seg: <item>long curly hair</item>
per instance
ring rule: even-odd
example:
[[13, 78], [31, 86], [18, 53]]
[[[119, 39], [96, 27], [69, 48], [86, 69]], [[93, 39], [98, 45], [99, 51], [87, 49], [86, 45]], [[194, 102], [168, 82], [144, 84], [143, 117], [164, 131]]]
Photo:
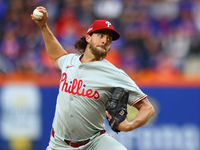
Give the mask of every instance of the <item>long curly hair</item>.
[[86, 47], [88, 43], [86, 41], [86, 36], [82, 36], [79, 40], [76, 40], [74, 44], [73, 44], [76, 50], [78, 50], [81, 54], [85, 52]]

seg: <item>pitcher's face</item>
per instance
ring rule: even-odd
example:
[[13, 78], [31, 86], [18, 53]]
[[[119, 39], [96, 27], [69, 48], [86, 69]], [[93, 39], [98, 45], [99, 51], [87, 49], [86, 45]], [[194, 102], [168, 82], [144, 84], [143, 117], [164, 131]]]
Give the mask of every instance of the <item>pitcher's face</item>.
[[112, 40], [112, 35], [110, 31], [106, 30], [100, 30], [102, 31], [94, 32], [90, 37], [89, 44], [89, 48], [93, 54], [97, 58], [105, 58], [110, 49], [110, 47]]

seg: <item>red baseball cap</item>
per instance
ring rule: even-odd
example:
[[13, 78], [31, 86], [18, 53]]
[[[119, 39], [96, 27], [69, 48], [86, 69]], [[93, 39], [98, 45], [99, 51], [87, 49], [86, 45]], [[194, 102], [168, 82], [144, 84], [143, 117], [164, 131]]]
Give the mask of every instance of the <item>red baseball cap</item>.
[[94, 32], [95, 31], [103, 29], [109, 29], [113, 35], [112, 41], [113, 40], [114, 41], [118, 39], [119, 39], [120, 35], [114, 28], [110, 22], [106, 20], [95, 20], [93, 23], [88, 29], [87, 33], [88, 35]]

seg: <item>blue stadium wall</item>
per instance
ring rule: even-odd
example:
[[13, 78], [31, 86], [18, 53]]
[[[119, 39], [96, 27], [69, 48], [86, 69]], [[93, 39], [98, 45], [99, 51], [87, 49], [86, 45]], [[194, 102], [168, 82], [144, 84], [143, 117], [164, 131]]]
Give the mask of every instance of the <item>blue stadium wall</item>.
[[[114, 133], [110, 128], [107, 121], [105, 121], [107, 131], [115, 138], [126, 146], [128, 150], [200, 150], [200, 87], [185, 87], [187, 86], [171, 87], [141, 87], [142, 91], [147, 94], [149, 99], [155, 107], [156, 113], [155, 115], [148, 124], [140, 128], [130, 132], [121, 132], [118, 134]], [[40, 87], [36, 86], [34, 87], [37, 91], [39, 99], [39, 103], [35, 104], [35, 111], [29, 112], [28, 109], [20, 110], [27, 103], [19, 99], [20, 105], [11, 102], [18, 110], [12, 112], [12, 106], [11, 108], [5, 97], [5, 87], [1, 84], [0, 89], [0, 150], [29, 150], [45, 150], [48, 145], [55, 108], [58, 91], [58, 87]], [[14, 125], [11, 130], [7, 129], [7, 125]], [[19, 128], [15, 129], [15, 123], [15, 122], [19, 122], [16, 125]], [[35, 130], [35, 132], [29, 132], [29, 129]], [[28, 113], [32, 119], [29, 121]], [[9, 108], [8, 109], [4, 109], [4, 105]], [[33, 125], [37, 121], [41, 123]], [[19, 135], [22, 129], [23, 134]], [[15, 117], [16, 113], [20, 114]], [[14, 85], [17, 89], [18, 85]], [[29, 102], [29, 94], [27, 100]], [[20, 130], [17, 134], [16, 130]], [[19, 120], [22, 119], [22, 124]], [[23, 126], [23, 121], [25, 125]], [[16, 119], [16, 121], [12, 121]]]

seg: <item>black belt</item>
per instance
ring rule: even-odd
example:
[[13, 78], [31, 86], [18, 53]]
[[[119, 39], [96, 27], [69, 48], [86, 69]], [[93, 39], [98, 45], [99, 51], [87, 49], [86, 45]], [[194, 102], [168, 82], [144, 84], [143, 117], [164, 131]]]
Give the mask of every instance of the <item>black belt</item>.
[[[73, 142], [68, 140], [64, 140], [66, 144], [67, 144], [73, 147], [78, 147], [86, 144], [91, 140], [90, 139], [83, 141]], [[55, 133], [53, 129], [52, 129], [51, 134], [54, 138]], [[101, 132], [100, 130], [100, 135], [105, 133], [107, 131], [103, 130]]]

